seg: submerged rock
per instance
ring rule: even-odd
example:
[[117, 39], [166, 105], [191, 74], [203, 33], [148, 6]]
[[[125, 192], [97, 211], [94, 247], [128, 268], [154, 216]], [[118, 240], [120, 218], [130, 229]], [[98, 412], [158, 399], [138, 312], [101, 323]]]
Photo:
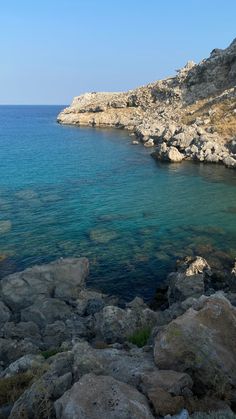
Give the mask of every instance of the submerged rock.
[[105, 229], [101, 228], [97, 228], [90, 231], [89, 236], [92, 241], [102, 244], [106, 244], [113, 240], [117, 239], [119, 236], [117, 232], [115, 231]]
[[38, 197], [38, 193], [31, 189], [24, 189], [17, 192], [16, 192], [15, 196], [20, 199], [25, 200], [31, 200], [39, 198]]
[[1, 234], [5, 234], [7, 233], [11, 230], [12, 226], [12, 224], [10, 220], [1, 220], [0, 223], [0, 236]]

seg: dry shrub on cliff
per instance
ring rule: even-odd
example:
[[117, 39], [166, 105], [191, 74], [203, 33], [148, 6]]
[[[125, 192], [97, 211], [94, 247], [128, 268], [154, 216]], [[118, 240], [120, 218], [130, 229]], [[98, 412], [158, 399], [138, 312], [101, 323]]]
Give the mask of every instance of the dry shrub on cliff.
[[208, 120], [204, 127], [212, 126], [223, 138], [231, 138], [236, 136], [236, 101], [233, 97], [233, 99], [225, 99], [214, 103], [214, 99], [210, 101], [206, 99], [198, 101], [192, 105], [185, 108], [185, 113], [182, 118], [182, 122], [188, 125], [194, 124], [196, 118], [202, 118]]
[[35, 367], [25, 372], [18, 373], [11, 377], [3, 378], [0, 379], [0, 406], [14, 403], [24, 392], [28, 388], [46, 372], [49, 366], [45, 364], [41, 367]]
[[7, 404], [9, 404], [14, 403], [29, 386], [32, 383], [34, 376], [32, 372], [26, 372], [22, 373], [19, 373], [12, 377], [0, 379], [0, 406]]

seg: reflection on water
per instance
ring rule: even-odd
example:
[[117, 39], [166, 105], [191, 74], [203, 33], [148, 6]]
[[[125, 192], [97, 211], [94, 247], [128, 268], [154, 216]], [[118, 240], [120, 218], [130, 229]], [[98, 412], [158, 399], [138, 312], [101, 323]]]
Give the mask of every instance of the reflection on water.
[[133, 146], [126, 133], [116, 130], [81, 129], [73, 127], [62, 127], [54, 123], [59, 107], [0, 107], [0, 151], [1, 155], [0, 178], [0, 277], [33, 264], [47, 262], [59, 257], [78, 256], [88, 256], [91, 264], [90, 284], [107, 292], [120, 295], [127, 300], [138, 294], [150, 299], [157, 285], [173, 267], [176, 259], [189, 255], [199, 254], [207, 257], [211, 263], [229, 265], [236, 256], [236, 172], [220, 166], [188, 163], [173, 165], [160, 164], [151, 159], [147, 150], [140, 146]]

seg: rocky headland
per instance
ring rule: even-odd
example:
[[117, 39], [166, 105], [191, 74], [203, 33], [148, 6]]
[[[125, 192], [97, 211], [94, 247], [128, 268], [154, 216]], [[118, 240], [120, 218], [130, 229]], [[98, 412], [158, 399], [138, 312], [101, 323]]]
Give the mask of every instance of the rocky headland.
[[58, 117], [58, 122], [62, 124], [71, 124], [83, 126], [108, 127], [114, 127], [127, 129], [138, 138], [132, 143], [142, 142], [145, 147], [150, 147], [153, 157], [159, 160], [173, 162], [180, 162], [184, 160], [192, 160], [213, 163], [221, 163], [230, 168], [236, 168], [236, 39], [225, 50], [215, 49], [211, 52], [210, 57], [197, 64], [191, 61], [187, 63], [185, 67], [177, 71], [177, 75], [147, 85], [127, 92], [107, 93], [87, 93], [74, 98], [71, 106], [62, 111]]
[[233, 412], [236, 408], [236, 267], [233, 261], [229, 270], [223, 272], [211, 267], [203, 257], [190, 257], [178, 262], [176, 270], [169, 275], [161, 290], [157, 293], [156, 308], [151, 308], [138, 297], [125, 305], [120, 305], [117, 299], [86, 287], [86, 283], [89, 273], [89, 263], [86, 258], [62, 259], [46, 265], [36, 266], [3, 278], [0, 283], [0, 320], [1, 326], [0, 349], [0, 418], [17, 419], [21, 418], [96, 419], [100, 417], [110, 419], [189, 418], [235, 418]]

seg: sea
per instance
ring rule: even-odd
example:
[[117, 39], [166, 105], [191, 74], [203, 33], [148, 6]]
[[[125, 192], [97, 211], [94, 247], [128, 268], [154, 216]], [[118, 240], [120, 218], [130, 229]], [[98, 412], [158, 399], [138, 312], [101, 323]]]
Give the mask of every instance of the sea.
[[176, 261], [186, 256], [202, 255], [214, 264], [230, 265], [236, 256], [236, 172], [219, 165], [187, 162], [179, 164], [158, 163], [150, 155], [150, 149], [146, 149], [141, 145], [132, 145], [132, 139], [127, 132], [117, 129], [101, 129], [59, 125], [56, 120], [58, 114], [66, 105], [56, 106], [0, 106], [0, 278], [34, 265], [46, 263], [60, 258], [86, 256], [90, 262], [89, 286], [129, 302], [135, 296], [141, 296], [146, 302], [151, 300], [157, 288], [175, 267]]

